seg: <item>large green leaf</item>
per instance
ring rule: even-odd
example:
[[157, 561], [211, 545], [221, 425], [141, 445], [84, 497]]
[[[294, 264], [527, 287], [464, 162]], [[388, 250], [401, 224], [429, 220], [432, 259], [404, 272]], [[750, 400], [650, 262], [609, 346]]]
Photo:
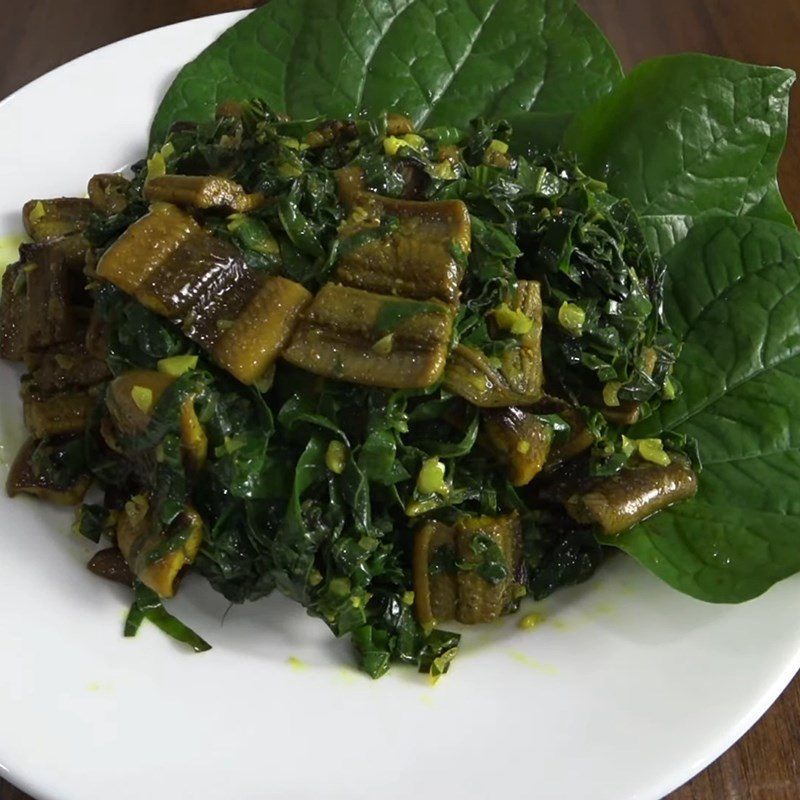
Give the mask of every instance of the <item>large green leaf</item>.
[[728, 217], [700, 221], [668, 256], [669, 280], [666, 302], [668, 318], [684, 347], [676, 372], [684, 387], [683, 395], [640, 426], [637, 436], [673, 429], [698, 438], [705, 465], [697, 498], [661, 513], [613, 542], [677, 589], [707, 601], [740, 602], [760, 594], [776, 582], [800, 570], [800, 427], [796, 402], [800, 392], [800, 233], [784, 225], [757, 219]]
[[506, 115], [505, 119], [512, 125], [512, 132], [510, 146], [515, 153], [525, 155], [532, 151], [555, 150], [560, 147], [566, 131], [574, 115], [570, 112], [552, 113], [547, 113], [532, 111], [526, 111]]
[[651, 60], [636, 67], [612, 93], [575, 118], [565, 136], [565, 145], [576, 152], [588, 173], [607, 180], [611, 193], [630, 199], [648, 229], [651, 243], [664, 255], [677, 243], [699, 217], [708, 214], [750, 215], [795, 225], [780, 196], [775, 172], [786, 140], [789, 94], [795, 75], [789, 70], [756, 66], [703, 55], [680, 55]]
[[374, 113], [393, 109], [412, 116], [417, 124], [463, 125], [478, 115], [498, 117], [524, 110], [552, 113], [579, 111], [605, 95], [622, 77], [618, 59], [606, 39], [572, 0], [273, 0], [238, 23], [179, 73], [157, 112], [152, 131], [153, 142], [162, 139], [171, 123], [179, 119], [199, 121], [210, 118], [219, 102], [261, 96], [274, 108], [298, 118], [322, 115], [341, 117], [362, 110]]

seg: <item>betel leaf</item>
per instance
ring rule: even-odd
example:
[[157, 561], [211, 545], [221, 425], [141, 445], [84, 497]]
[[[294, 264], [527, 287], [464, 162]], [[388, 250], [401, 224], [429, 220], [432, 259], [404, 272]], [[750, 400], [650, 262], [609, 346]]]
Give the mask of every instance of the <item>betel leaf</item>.
[[750, 65], [715, 57], [689, 54], [653, 59], [637, 66], [613, 92], [576, 117], [565, 134], [564, 145], [575, 152], [587, 173], [607, 181], [611, 194], [629, 199], [649, 230], [650, 241], [664, 256], [700, 216], [708, 214], [749, 215], [795, 225], [780, 196], [776, 174], [777, 165], [786, 141], [789, 94], [795, 76], [791, 70]]
[[617, 56], [604, 37], [573, 0], [274, 0], [241, 20], [179, 73], [157, 112], [150, 137], [154, 143], [163, 139], [171, 123], [180, 120], [202, 121], [212, 118], [219, 102], [260, 97], [276, 110], [301, 118], [318, 116], [345, 117], [362, 110], [375, 114], [391, 109], [412, 116], [417, 125], [465, 125], [477, 115], [497, 118], [524, 110], [552, 113], [577, 112], [606, 94], [623, 77]]
[[509, 144], [513, 152], [524, 155], [535, 152], [552, 151], [560, 147], [574, 115], [568, 112], [558, 112], [550, 113], [531, 111], [525, 111], [506, 115], [507, 120], [511, 126], [512, 130]]
[[670, 429], [698, 438], [704, 463], [697, 497], [660, 514], [612, 542], [677, 589], [707, 601], [740, 602], [759, 595], [776, 582], [800, 570], [800, 496], [794, 489], [800, 482], [800, 418], [795, 407], [800, 385], [800, 330], [796, 319], [800, 301], [800, 234], [789, 227], [769, 221], [743, 217], [710, 219], [697, 224], [667, 256], [669, 280], [666, 301], [667, 316], [684, 347], [675, 372], [685, 391], [676, 402], [664, 405], [632, 435], [644, 436]]

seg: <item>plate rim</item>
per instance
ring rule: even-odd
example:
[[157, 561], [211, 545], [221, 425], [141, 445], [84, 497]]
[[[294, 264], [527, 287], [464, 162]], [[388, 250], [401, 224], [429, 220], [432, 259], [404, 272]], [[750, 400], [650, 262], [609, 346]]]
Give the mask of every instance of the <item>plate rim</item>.
[[155, 33], [195, 23], [202, 20], [221, 19], [228, 17], [233, 21], [246, 16], [256, 9], [250, 9], [204, 14], [176, 22], [164, 24], [138, 33], [125, 36], [107, 44], [101, 45], [68, 60], [31, 79], [0, 100], [0, 111], [20, 94], [34, 87], [57, 72], [70, 68], [78, 62], [95, 57], [99, 54], [141, 38], [145, 38]]
[[[691, 764], [679, 764], [672, 768], [642, 796], [642, 800], [661, 800], [672, 792], [683, 786], [720, 758], [755, 726], [787, 688], [800, 670], [800, 640], [797, 640], [792, 658], [788, 658], [772, 680], [760, 694], [759, 699], [715, 737], [710, 737], [707, 745], [698, 752]], [[119, 39], [86, 52], [32, 79], [0, 100], [0, 114], [21, 95], [44, 83], [56, 73], [68, 70], [80, 62], [92, 59], [104, 53], [139, 40], [146, 39], [156, 33], [214, 20], [235, 22], [251, 13], [255, 9], [246, 9], [206, 14], [159, 26]], [[51, 789], [39, 773], [31, 775], [7, 763], [0, 752], [0, 777], [20, 790], [40, 800], [60, 800], [57, 793], [58, 789]]]

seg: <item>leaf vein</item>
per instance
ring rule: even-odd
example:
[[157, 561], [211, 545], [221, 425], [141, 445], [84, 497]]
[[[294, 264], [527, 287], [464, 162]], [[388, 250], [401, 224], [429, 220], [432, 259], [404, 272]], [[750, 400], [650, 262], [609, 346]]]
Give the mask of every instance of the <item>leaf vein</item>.
[[422, 125], [430, 115], [434, 107], [447, 91], [461, 71], [472, 53], [477, 42], [502, 0], [493, 0], [492, 4], [483, 20], [479, 19], [479, 23], [475, 31], [471, 37], [460, 59], [456, 61], [450, 74], [447, 78], [430, 99], [427, 109], [422, 115], [419, 124]]

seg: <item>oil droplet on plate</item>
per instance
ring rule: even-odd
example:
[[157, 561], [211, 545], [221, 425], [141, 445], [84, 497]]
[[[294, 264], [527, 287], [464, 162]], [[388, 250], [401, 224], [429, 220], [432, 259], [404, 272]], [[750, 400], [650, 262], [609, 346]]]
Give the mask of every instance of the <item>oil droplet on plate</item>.
[[88, 683], [86, 687], [87, 691], [95, 694], [103, 692], [108, 693], [113, 691], [114, 687], [112, 683], [95, 680]]
[[431, 694], [426, 692], [420, 696], [421, 701], [425, 706], [430, 708], [434, 706], [434, 699]]
[[337, 675], [338, 683], [352, 685], [356, 682], [356, 675], [353, 669], [344, 667], [338, 670]]
[[291, 656], [287, 659], [287, 663], [289, 664], [293, 671], [297, 672], [301, 672], [305, 671], [309, 666], [295, 656]]
[[533, 670], [552, 676], [556, 675], [558, 671], [554, 666], [541, 662], [522, 652], [518, 651], [510, 651], [509, 656], [522, 665]]
[[610, 603], [602, 602], [597, 602], [590, 611], [590, 616], [596, 617], [601, 616], [607, 616], [614, 613], [614, 607]]
[[519, 620], [518, 627], [524, 630], [531, 630], [542, 624], [547, 619], [544, 615], [538, 612], [535, 612], [528, 614]]

